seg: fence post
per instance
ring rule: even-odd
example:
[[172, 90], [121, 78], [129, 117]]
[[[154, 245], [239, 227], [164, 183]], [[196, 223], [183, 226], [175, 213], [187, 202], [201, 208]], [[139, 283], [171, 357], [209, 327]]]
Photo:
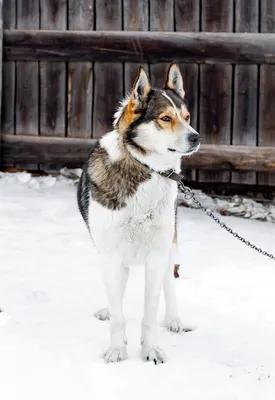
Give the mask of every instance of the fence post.
[[0, 0], [0, 172], [2, 168], [2, 157], [1, 142], [2, 142], [1, 138], [2, 126], [1, 122], [2, 122], [1, 118], [2, 108], [2, 78], [3, 68], [2, 64], [3, 54], [3, 9], [2, 4], [3, 0]]

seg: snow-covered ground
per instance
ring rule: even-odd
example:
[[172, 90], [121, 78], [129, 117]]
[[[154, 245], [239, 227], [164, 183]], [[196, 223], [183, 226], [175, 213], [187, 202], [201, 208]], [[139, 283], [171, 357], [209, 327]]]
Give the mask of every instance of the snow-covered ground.
[[[199, 210], [180, 208], [179, 215], [181, 277], [176, 282], [182, 319], [185, 324], [197, 327], [193, 332], [178, 335], [169, 333], [159, 326], [159, 342], [169, 356], [169, 363], [158, 366], [143, 363], [139, 356], [140, 327], [143, 307], [143, 268], [134, 267], [131, 271], [125, 299], [125, 310], [129, 347], [129, 360], [116, 365], [106, 365], [101, 358], [109, 339], [108, 324], [94, 319], [93, 312], [105, 305], [106, 301], [99, 268], [94, 262], [92, 244], [78, 211], [75, 196], [75, 187], [67, 180], [56, 182], [54, 178], [31, 179], [28, 174], [0, 175], [0, 306], [9, 317], [7, 323], [0, 327], [0, 400], [72, 400], [136, 399], [239, 400], [275, 400], [275, 263], [254, 252], [224, 232]], [[252, 241], [271, 252], [275, 250], [275, 224], [223, 216], [228, 224]], [[163, 298], [158, 316], [161, 322], [164, 310]], [[0, 323], [6, 317], [0, 312]]]

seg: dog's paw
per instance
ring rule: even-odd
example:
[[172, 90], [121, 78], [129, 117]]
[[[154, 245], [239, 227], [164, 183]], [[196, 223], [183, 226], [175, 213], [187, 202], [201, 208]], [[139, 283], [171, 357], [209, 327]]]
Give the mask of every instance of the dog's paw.
[[124, 347], [116, 348], [111, 347], [104, 353], [103, 357], [106, 363], [113, 363], [123, 361], [127, 359], [128, 358], [127, 349], [125, 345]]
[[166, 328], [169, 331], [176, 333], [185, 332], [189, 332], [195, 329], [193, 328], [195, 327], [188, 327], [184, 325], [183, 325], [182, 321], [178, 318], [165, 317], [164, 321], [162, 326]]
[[167, 362], [168, 359], [167, 358], [163, 350], [158, 347], [155, 348], [147, 347], [142, 346], [141, 353], [141, 358], [145, 361], [154, 362], [156, 366], [158, 364]]
[[108, 308], [103, 308], [99, 310], [95, 313], [94, 312], [94, 317], [98, 319], [98, 320], [105, 321], [110, 319], [110, 316]]

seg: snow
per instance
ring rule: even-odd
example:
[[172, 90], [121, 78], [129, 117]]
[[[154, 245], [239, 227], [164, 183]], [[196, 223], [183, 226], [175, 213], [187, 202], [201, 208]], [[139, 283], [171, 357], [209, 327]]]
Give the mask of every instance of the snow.
[[[199, 190], [195, 190], [196, 199], [198, 199], [204, 207], [206, 207], [223, 215], [230, 215], [264, 221], [267, 221], [275, 223], [275, 199], [269, 204], [264, 204], [247, 198], [243, 198], [237, 195], [233, 196], [234, 197], [228, 199], [224, 199], [212, 198]], [[179, 202], [183, 202], [186, 206], [194, 208], [198, 208], [198, 205], [195, 203], [193, 198], [186, 199], [182, 193], [179, 193]]]
[[[115, 399], [149, 399], [161, 398], [223, 400], [274, 399], [275, 395], [275, 289], [275, 263], [251, 250], [222, 230], [198, 209], [179, 208], [180, 245], [179, 249], [180, 277], [176, 282], [181, 315], [185, 325], [196, 326], [194, 331], [179, 335], [168, 333], [159, 325], [159, 343], [168, 355], [169, 363], [158, 366], [142, 362], [139, 356], [140, 328], [143, 308], [144, 278], [143, 268], [132, 268], [124, 302], [127, 327], [129, 360], [116, 365], [106, 365], [100, 356], [109, 344], [108, 323], [96, 320], [93, 316], [94, 311], [105, 306], [106, 300], [99, 268], [93, 261], [94, 250], [85, 226], [77, 210], [76, 191], [71, 180], [49, 177], [33, 178], [27, 173], [17, 174], [0, 174], [0, 306], [5, 312], [0, 313], [0, 400], [6, 400]], [[229, 217], [222, 217], [231, 227], [269, 252], [274, 252], [274, 238], [275, 228], [273, 223]], [[164, 302], [162, 297], [159, 315], [160, 325], [164, 314]]]

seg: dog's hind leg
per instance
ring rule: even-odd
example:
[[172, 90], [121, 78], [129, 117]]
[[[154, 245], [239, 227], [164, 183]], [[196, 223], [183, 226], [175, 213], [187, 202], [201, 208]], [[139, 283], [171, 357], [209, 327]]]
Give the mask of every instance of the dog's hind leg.
[[[129, 267], [126, 267], [122, 266], [122, 272], [121, 270], [122, 275], [121, 280], [122, 278], [121, 288], [121, 292], [122, 300], [123, 300], [127, 283], [129, 275]], [[103, 308], [94, 313], [94, 316], [98, 319], [102, 321], [105, 321], [110, 319], [110, 315], [108, 307], [104, 307], [106, 308]]]
[[104, 257], [104, 261], [101, 266], [108, 300], [108, 308], [110, 312], [110, 346], [104, 355], [105, 362], [116, 362], [124, 360], [128, 357], [126, 346], [126, 342], [125, 319], [122, 310], [122, 303], [123, 271], [124, 269], [118, 260]]
[[163, 290], [164, 288], [164, 294], [166, 305], [166, 312], [163, 324], [164, 328], [165, 326], [169, 331], [176, 332], [184, 332], [182, 331], [188, 332], [192, 330], [192, 328], [185, 327], [181, 321], [178, 311], [177, 301], [175, 288], [174, 267], [174, 261], [176, 250], [176, 243], [172, 243], [172, 248], [170, 254], [169, 267], [165, 276]]

